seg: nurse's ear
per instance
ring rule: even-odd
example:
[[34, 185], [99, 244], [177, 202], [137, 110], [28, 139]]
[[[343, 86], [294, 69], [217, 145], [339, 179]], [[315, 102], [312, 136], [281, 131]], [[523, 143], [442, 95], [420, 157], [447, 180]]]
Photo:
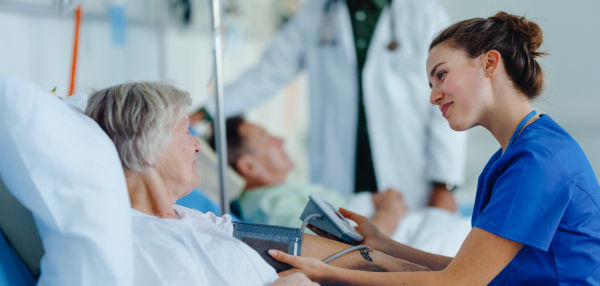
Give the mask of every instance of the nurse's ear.
[[491, 50], [481, 55], [480, 59], [484, 74], [487, 77], [492, 77], [496, 74], [501, 63], [502, 58], [500, 53], [495, 50]]

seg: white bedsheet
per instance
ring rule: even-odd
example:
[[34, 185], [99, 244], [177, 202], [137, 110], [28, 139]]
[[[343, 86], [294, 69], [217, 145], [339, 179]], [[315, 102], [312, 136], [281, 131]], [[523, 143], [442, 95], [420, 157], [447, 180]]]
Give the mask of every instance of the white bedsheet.
[[[400, 221], [398, 226], [391, 238], [399, 242], [417, 249], [436, 254], [454, 257], [467, 236], [471, 229], [471, 219], [439, 208], [425, 208], [415, 211], [409, 211], [404, 218]], [[371, 217], [376, 212], [372, 202], [372, 195], [367, 192], [362, 192], [351, 197], [346, 209], [348, 209], [364, 216]]]
[[457, 213], [453, 213], [437, 208], [426, 208], [413, 212], [409, 212], [401, 222], [392, 236], [394, 240], [420, 250], [441, 255], [453, 257], [455, 256], [471, 229], [471, 218], [464, 217]]

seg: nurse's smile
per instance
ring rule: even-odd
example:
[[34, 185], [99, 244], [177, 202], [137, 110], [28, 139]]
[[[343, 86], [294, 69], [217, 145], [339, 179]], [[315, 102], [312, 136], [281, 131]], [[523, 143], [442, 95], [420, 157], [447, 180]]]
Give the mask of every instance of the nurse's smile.
[[446, 117], [446, 112], [449, 108], [453, 102], [450, 102], [439, 106], [440, 111], [441, 111], [443, 116]]

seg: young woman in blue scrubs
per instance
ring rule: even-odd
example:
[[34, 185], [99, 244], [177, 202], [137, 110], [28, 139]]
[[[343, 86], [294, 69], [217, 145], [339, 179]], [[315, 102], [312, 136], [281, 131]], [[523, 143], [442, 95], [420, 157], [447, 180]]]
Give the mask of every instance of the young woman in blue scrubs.
[[357, 229], [365, 238], [363, 244], [390, 255], [429, 267], [433, 272], [387, 273], [372, 273], [340, 269], [323, 263], [317, 260], [292, 256], [276, 251], [269, 252], [277, 259], [289, 263], [316, 282], [352, 285], [600, 285], [600, 187], [587, 159], [577, 142], [548, 115], [536, 115], [529, 102], [540, 94], [544, 85], [544, 76], [536, 58], [542, 54], [538, 50], [542, 43], [542, 31], [538, 25], [523, 18], [501, 12], [485, 20], [478, 18], [460, 22], [446, 29], [431, 44], [429, 57], [426, 65], [431, 87], [431, 104], [437, 104], [453, 130], [463, 131], [479, 125], [489, 130], [501, 145], [501, 149], [494, 154], [480, 175], [472, 222], [473, 228], [455, 258], [439, 256], [420, 251], [395, 242], [381, 234], [367, 218], [342, 209], [344, 215], [358, 223]]

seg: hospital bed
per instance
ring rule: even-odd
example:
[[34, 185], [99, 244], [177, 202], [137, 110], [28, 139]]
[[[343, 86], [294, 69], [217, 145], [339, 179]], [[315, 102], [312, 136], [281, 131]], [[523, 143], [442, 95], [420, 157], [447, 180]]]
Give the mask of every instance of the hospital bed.
[[[69, 257], [69, 250], [82, 248], [89, 252], [84, 255], [85, 259], [91, 260], [104, 255], [121, 256], [111, 265], [113, 272], [131, 274], [132, 264], [125, 263], [132, 257], [125, 255], [129, 250], [124, 245], [131, 246], [130, 205], [123, 172], [114, 145], [106, 135], [92, 120], [81, 113], [85, 108], [86, 101], [75, 95], [61, 102], [50, 94], [26, 80], [0, 78], [0, 232], [0, 285], [34, 285], [44, 273], [44, 247], [60, 241], [62, 235], [69, 246], [58, 255], [51, 246], [46, 266], [69, 268], [69, 262], [55, 263], [57, 256]], [[219, 185], [216, 171], [217, 157], [207, 143], [202, 141], [202, 152], [197, 153], [198, 171], [202, 176], [202, 188], [213, 201], [219, 201]], [[230, 168], [227, 172], [229, 194], [238, 197], [245, 185], [245, 181]], [[113, 281], [120, 278], [104, 275], [114, 282], [101, 283], [100, 278], [95, 285], [122, 285]], [[52, 285], [87, 285], [82, 282], [69, 283], [55, 283]], [[75, 197], [90, 192], [90, 197]], [[106, 240], [110, 246], [102, 245], [101, 240]], [[86, 240], [77, 245], [76, 240]], [[110, 263], [104, 259], [99, 264]], [[37, 231], [41, 225], [44, 231]], [[90, 266], [84, 272], [94, 268]]]
[[[40, 276], [41, 270], [40, 262], [44, 254], [43, 243], [37, 228], [33, 213], [26, 207], [10, 192], [2, 178], [6, 176], [6, 172], [16, 167], [6, 165], [16, 158], [6, 158], [7, 150], [0, 150], [0, 157], [4, 163], [0, 162], [0, 178], [0, 286], [11, 285], [21, 286], [26, 285], [35, 285]], [[197, 172], [202, 175], [202, 182], [201, 187], [214, 202], [219, 200], [219, 185], [217, 175], [217, 160], [216, 155], [204, 140], [200, 151], [197, 155], [198, 168]], [[228, 184], [228, 189], [233, 198], [237, 197], [242, 191], [246, 182], [230, 168], [227, 172]], [[80, 113], [84, 110], [87, 102], [87, 94], [85, 100], [75, 95], [62, 102], [67, 102], [72, 111]], [[127, 206], [124, 216], [129, 217], [129, 203], [125, 184], [123, 184], [123, 202], [121, 206]], [[6, 142], [6, 126], [0, 126], [0, 135], [5, 136], [0, 141], [0, 148], [16, 142]], [[52, 125], [52, 128], [42, 128], [42, 133], [51, 130], [52, 135], [59, 139], [62, 129]], [[17, 95], [5, 90], [4, 94], [0, 94], [0, 105], [7, 102], [1, 100]], [[63, 169], [60, 165], [54, 166], [50, 164], [40, 164], [40, 167], [59, 170]], [[65, 104], [59, 107], [58, 112], [62, 115], [70, 113]], [[58, 145], [75, 144], [78, 142], [67, 142], [70, 136], [66, 136], [65, 140]], [[80, 215], [77, 211], [87, 211], [83, 209], [73, 209], [72, 216], [76, 217]], [[41, 95], [43, 100], [52, 99], [50, 94], [46, 93]], [[34, 111], [32, 115], [25, 115], [33, 120], [40, 119], [46, 121], [42, 118], [36, 118]], [[12, 191], [17, 194], [21, 191], [18, 184]], [[33, 140], [43, 140], [45, 134], [36, 134], [41, 136]], [[76, 121], [81, 119], [69, 117], [69, 121]], [[120, 162], [119, 164], [110, 169], [119, 170]], [[49, 146], [47, 152], [52, 152], [52, 146]], [[0, 90], [2, 86], [2, 81], [0, 77]], [[14, 110], [22, 107], [13, 106]], [[26, 82], [18, 84], [31, 85]], [[3, 119], [0, 114], [0, 125]], [[47, 147], [41, 143], [42, 148]], [[128, 237], [124, 234], [124, 238]]]
[[33, 215], [9, 193], [4, 183], [0, 177], [0, 286], [8, 285], [23, 286], [34, 285], [40, 273], [40, 267], [39, 263], [43, 253], [43, 248], [40, 237], [34, 222]]
[[133, 258], [131, 246], [131, 235], [130, 206], [125, 179], [118, 155], [112, 142], [93, 120], [72, 109], [49, 93], [27, 80], [0, 77], [0, 285], [33, 285], [39, 283], [46, 285], [131, 285], [133, 278]]

